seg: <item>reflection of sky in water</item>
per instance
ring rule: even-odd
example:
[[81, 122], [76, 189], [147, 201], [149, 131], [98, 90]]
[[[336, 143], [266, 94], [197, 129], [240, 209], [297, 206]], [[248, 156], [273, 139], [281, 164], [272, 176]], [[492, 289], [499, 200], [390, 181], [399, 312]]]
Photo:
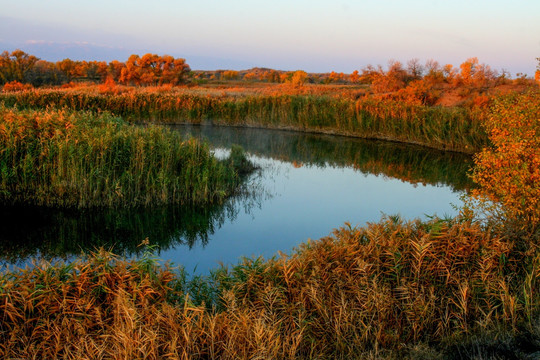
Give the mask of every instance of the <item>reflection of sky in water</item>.
[[[100, 247], [113, 250], [117, 254], [135, 258], [143, 249], [136, 246], [146, 237], [161, 249], [158, 257], [162, 260], [184, 265], [189, 272], [205, 273], [219, 263], [235, 264], [241, 256], [258, 256], [271, 257], [279, 251], [290, 253], [294, 247], [305, 241], [326, 236], [346, 222], [359, 226], [380, 220], [382, 214], [400, 214], [404, 219], [423, 218], [425, 214], [442, 216], [455, 214], [452, 204], [460, 205], [458, 189], [467, 189], [469, 185], [466, 173], [471, 160], [462, 155], [393, 143], [270, 130], [208, 126], [176, 127], [184, 133], [196, 137], [207, 138], [219, 158], [227, 157], [231, 144], [239, 144], [254, 155], [251, 159], [262, 168], [251, 176], [244, 193], [230, 199], [222, 206], [212, 206], [202, 209], [178, 206], [147, 209], [132, 209], [100, 210], [88, 212], [0, 208], [0, 263], [23, 265], [29, 264], [37, 256], [72, 259], [83, 251], [88, 252]], [[418, 186], [390, 177], [395, 176], [414, 182], [419, 181]], [[422, 182], [442, 185], [421, 185]], [[377, 176], [369, 173], [389, 174]]]
[[[226, 221], [221, 228], [216, 230], [205, 247], [198, 243], [191, 249], [182, 246], [160, 253], [160, 258], [184, 265], [188, 271], [205, 272], [220, 262], [227, 264], [235, 263], [240, 256], [260, 256], [271, 257], [279, 251], [289, 252], [297, 245], [309, 238], [316, 239], [329, 235], [333, 229], [341, 226], [347, 221], [354, 225], [363, 226], [367, 222], [374, 222], [380, 219], [381, 213], [392, 214], [400, 214], [404, 219], [423, 218], [425, 214], [456, 215], [452, 204], [460, 204], [459, 195], [448, 188], [429, 185], [413, 185], [399, 180], [364, 174], [351, 168], [315, 167], [305, 167], [295, 168], [292, 164], [258, 157], [251, 158], [264, 169], [260, 178], [255, 180], [269, 194], [258, 207], [252, 207], [247, 213], [241, 209], [234, 221]], [[242, 207], [241, 203], [236, 205]]]

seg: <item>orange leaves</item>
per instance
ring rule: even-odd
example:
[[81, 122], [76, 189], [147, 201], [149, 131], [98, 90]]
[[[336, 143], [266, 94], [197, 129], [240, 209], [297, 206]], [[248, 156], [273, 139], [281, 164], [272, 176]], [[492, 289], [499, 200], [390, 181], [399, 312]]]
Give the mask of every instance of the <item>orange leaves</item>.
[[298, 88], [303, 86], [306, 81], [308, 77], [308, 74], [304, 71], [299, 70], [294, 72], [291, 79], [291, 83], [294, 87]]
[[499, 202], [504, 208], [505, 213], [509, 220], [516, 220], [525, 227], [537, 227], [540, 221], [540, 94], [538, 91], [525, 94], [507, 96], [496, 101], [491, 114], [484, 124], [494, 147], [486, 149], [476, 156], [473, 179], [483, 187], [475, 192], [476, 197], [489, 199]]
[[148, 53], [140, 57], [137, 55], [131, 55], [123, 68], [121, 69], [119, 81], [125, 84], [146, 85], [160, 85], [168, 83], [175, 85], [183, 82], [186, 74], [190, 71], [190, 67], [185, 63], [185, 59], [179, 58], [176, 59], [168, 55], [160, 56]]
[[120, 91], [114, 80], [111, 76], [108, 76], [103, 84], [99, 85], [99, 92], [105, 94], [116, 94], [120, 92]]
[[34, 88], [29, 84], [23, 84], [17, 81], [13, 81], [6, 83], [3, 88], [3, 91], [7, 92], [11, 92], [27, 90]]

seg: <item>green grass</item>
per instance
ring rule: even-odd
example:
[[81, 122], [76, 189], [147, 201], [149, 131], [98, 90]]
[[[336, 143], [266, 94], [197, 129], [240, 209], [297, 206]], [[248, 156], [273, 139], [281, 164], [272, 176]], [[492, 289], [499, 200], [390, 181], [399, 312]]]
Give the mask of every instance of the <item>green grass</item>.
[[131, 125], [120, 119], [106, 113], [100, 114], [67, 110], [16, 110], [0, 106], [0, 113], [0, 187], [0, 202], [7, 204], [18, 203], [62, 207], [127, 207], [169, 204], [189, 204], [202, 205], [220, 202], [234, 191], [240, 180], [238, 171], [229, 160], [219, 161], [210, 154], [208, 146], [193, 139], [185, 140], [176, 132], [157, 126], [142, 127]]

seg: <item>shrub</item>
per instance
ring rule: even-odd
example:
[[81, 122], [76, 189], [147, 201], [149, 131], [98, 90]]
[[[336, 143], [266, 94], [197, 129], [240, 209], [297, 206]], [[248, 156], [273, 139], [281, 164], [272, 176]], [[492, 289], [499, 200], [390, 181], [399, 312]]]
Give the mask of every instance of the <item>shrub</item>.
[[472, 179], [482, 187], [475, 191], [475, 196], [484, 205], [494, 201], [498, 213], [502, 214], [507, 224], [513, 223], [519, 230], [536, 231], [540, 220], [540, 92], [536, 91], [523, 94], [512, 94], [497, 99], [491, 109], [491, 114], [485, 121], [484, 126], [491, 140], [492, 146], [485, 149], [475, 157], [475, 167]]
[[12, 81], [7, 83], [6, 83], [2, 89], [6, 92], [10, 92], [21, 91], [30, 89], [34, 88], [29, 84], [23, 84], [17, 81]]

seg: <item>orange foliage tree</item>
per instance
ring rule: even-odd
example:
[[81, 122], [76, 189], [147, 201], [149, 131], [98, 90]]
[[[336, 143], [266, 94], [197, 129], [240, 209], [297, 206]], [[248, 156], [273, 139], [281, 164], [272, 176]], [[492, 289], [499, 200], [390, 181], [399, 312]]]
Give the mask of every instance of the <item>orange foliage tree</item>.
[[227, 80], [238, 80], [240, 76], [238, 71], [232, 70], [227, 70], [222, 73], [222, 79]]
[[137, 55], [131, 55], [122, 69], [120, 73], [119, 81], [126, 84], [145, 85], [161, 85], [166, 83], [175, 85], [184, 81], [185, 76], [190, 70], [189, 65], [185, 63], [185, 59], [181, 58], [175, 58], [168, 55], [160, 56], [148, 53], [140, 57]]
[[477, 58], [473, 57], [468, 59], [460, 65], [461, 72], [458, 78], [462, 84], [472, 86], [478, 87], [482, 87], [486, 86], [495, 79], [496, 75], [487, 64], [480, 64]]
[[494, 202], [497, 209], [509, 223], [518, 225], [519, 229], [538, 231], [540, 220], [540, 91], [523, 94], [511, 94], [496, 100], [492, 108], [491, 114], [485, 122], [485, 127], [492, 143], [492, 147], [485, 149], [475, 157], [475, 167], [472, 179], [482, 187], [474, 192], [474, 196], [484, 204]]
[[359, 72], [358, 70], [354, 70], [349, 76], [349, 81], [352, 83], [356, 83], [360, 81], [360, 77]]
[[296, 70], [292, 75], [291, 80], [291, 84], [295, 87], [297, 88], [302, 87], [307, 80], [308, 78], [308, 74], [304, 71], [300, 70]]
[[0, 84], [2, 84], [14, 81], [25, 82], [27, 73], [32, 69], [35, 64], [39, 59], [18, 49], [10, 53], [5, 51], [0, 54]]
[[388, 71], [385, 73], [380, 71], [378, 76], [376, 76], [372, 83], [372, 88], [375, 92], [380, 93], [397, 91], [405, 87], [409, 77], [406, 71], [401, 63], [397, 61], [390, 61]]

